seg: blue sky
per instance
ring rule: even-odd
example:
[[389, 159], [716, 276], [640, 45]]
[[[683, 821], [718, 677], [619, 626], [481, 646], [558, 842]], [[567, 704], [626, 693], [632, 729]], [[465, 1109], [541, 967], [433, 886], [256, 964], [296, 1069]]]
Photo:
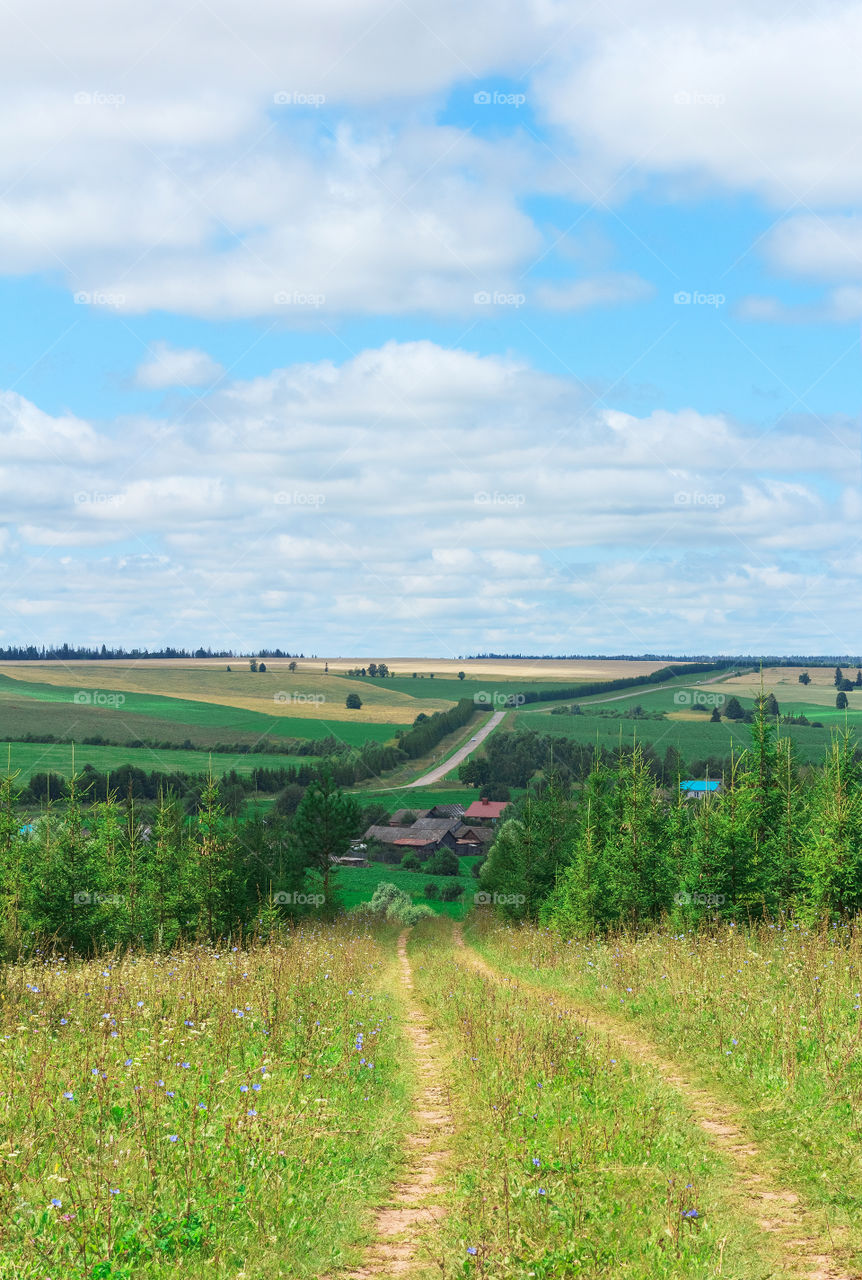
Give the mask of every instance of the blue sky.
[[471, 4], [332, 0], [289, 21], [274, 0], [146, 6], [88, 0], [76, 16], [56, 0], [14, 1], [4, 17], [0, 191], [0, 641], [271, 645], [334, 654], [679, 651], [851, 652], [858, 648], [860, 545], [859, 319], [862, 312], [862, 162], [857, 79], [862, 17], [851, 4], [785, 6], [765, 0], [722, 8], [662, 0], [648, 12], [626, 0], [596, 8], [568, 0]]

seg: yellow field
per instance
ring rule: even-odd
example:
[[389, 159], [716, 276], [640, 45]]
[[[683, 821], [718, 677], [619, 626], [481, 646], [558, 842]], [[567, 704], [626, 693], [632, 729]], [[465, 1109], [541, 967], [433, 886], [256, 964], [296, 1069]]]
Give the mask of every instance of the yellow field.
[[[370, 661], [382, 661], [397, 675], [410, 676], [415, 672], [455, 678], [462, 669], [471, 680], [488, 676], [515, 681], [532, 680], [573, 681], [610, 679], [645, 675], [667, 666], [667, 662], [631, 660], [497, 659], [453, 660], [403, 657], [362, 657], [298, 658], [296, 675], [323, 675], [327, 661], [331, 674], [343, 674], [352, 669], [368, 665]], [[236, 674], [248, 668], [248, 659], [179, 659], [97, 660], [43, 663], [38, 661], [19, 661], [0, 668], [4, 674], [13, 675], [35, 667], [44, 673], [56, 667], [71, 671], [95, 669], [101, 672], [116, 669], [124, 672], [139, 669], [191, 671], [223, 670], [229, 662]], [[283, 671], [287, 678], [289, 659], [266, 659], [267, 673]]]
[[[763, 686], [765, 690], [774, 692], [780, 707], [783, 701], [797, 701], [834, 708], [836, 695], [834, 683], [834, 667], [771, 667], [763, 669]], [[761, 680], [759, 672], [731, 678], [721, 682], [720, 690], [729, 696], [733, 693], [753, 698], [759, 691]], [[803, 671], [807, 671], [811, 682], [806, 686], [799, 684], [798, 677]], [[853, 681], [856, 676], [856, 668], [842, 668], [845, 677]], [[862, 699], [862, 688], [859, 689], [856, 700]], [[852, 694], [851, 706], [855, 705]]]
[[[399, 675], [411, 675], [413, 671], [426, 674], [443, 675], [453, 679], [462, 669], [471, 680], [489, 676], [516, 681], [530, 680], [577, 681], [611, 679], [624, 676], [646, 675], [668, 664], [660, 661], [524, 659], [493, 659], [453, 660], [414, 658], [383, 658], [391, 671]], [[329, 672], [343, 672], [355, 667], [367, 665], [368, 658], [329, 658]], [[323, 669], [324, 659], [302, 661], [302, 667]]]
[[[9, 664], [0, 667], [0, 674], [22, 681], [71, 689], [134, 692], [234, 707], [270, 715], [339, 721], [357, 721], [388, 724], [410, 724], [421, 711], [429, 714], [452, 706], [451, 699], [417, 698], [368, 681], [354, 686], [340, 678], [318, 674], [303, 669], [291, 674], [285, 663], [261, 673], [251, 673], [247, 662], [233, 662], [229, 673], [223, 660], [218, 665], [190, 662], [182, 666], [157, 662], [146, 666], [136, 663], [79, 663]], [[353, 690], [359, 693], [363, 704], [360, 712], [345, 708], [346, 695]]]

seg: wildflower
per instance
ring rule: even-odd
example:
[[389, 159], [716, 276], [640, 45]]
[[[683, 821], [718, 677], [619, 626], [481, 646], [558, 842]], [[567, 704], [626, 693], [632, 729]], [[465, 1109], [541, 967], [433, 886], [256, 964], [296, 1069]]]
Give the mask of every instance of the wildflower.
[[74, 1095], [72, 1091], [67, 1091], [62, 1094], [64, 1099], [71, 1101], [74, 1100]]
[[248, 1085], [244, 1084], [240, 1086], [240, 1092], [244, 1092], [242, 1093], [248, 1092]]
[[178, 1139], [178, 1135], [168, 1135], [168, 1140], [173, 1143], [176, 1143]]
[[129, 1066], [133, 1065], [133, 1061], [131, 1058], [127, 1058], [129, 1059], [126, 1059], [124, 1064], [125, 1066]]
[[190, 1064], [187, 1062], [183, 1062], [180, 1064], [182, 1069], [190, 1069]]
[[173, 1091], [166, 1091], [166, 1096], [172, 1100], [175, 1096], [175, 1092]]
[[115, 1195], [119, 1195], [120, 1193], [119, 1189], [110, 1189], [110, 1193], [112, 1196]]
[[59, 1019], [60, 1025], [67, 1025], [67, 1019], [63, 1018]]
[[259, 1091], [262, 1087], [260, 1083], [254, 1083], [251, 1088], [255, 1091]]
[[57, 1198], [52, 1198], [51, 1203], [52, 1207], [61, 1208], [62, 1206], [62, 1201]]
[[252, 1117], [256, 1117], [258, 1113], [256, 1109], [251, 1109], [248, 1111], [248, 1115]]
[[472, 1246], [467, 1246], [467, 1253], [474, 1256], [477, 1255], [477, 1248]]
[[540, 1161], [538, 1157], [533, 1157], [532, 1160], [533, 1165], [537, 1168], [541, 1167]]

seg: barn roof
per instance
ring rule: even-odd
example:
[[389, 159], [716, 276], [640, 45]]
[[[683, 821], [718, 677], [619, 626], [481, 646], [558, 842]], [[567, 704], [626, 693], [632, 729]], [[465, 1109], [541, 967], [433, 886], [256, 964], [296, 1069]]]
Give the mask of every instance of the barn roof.
[[481, 799], [472, 803], [466, 810], [463, 815], [465, 819], [478, 818], [487, 818], [498, 819], [508, 806], [508, 802], [497, 802]]

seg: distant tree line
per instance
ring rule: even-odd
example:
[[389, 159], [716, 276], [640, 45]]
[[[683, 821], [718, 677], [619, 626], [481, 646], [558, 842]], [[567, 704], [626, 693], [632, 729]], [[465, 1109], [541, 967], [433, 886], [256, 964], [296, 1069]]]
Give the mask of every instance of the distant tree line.
[[[160, 649], [135, 648], [128, 650], [122, 647], [109, 647], [104, 644], [95, 647], [63, 645], [59, 646], [8, 646], [0, 649], [0, 661], [64, 661], [131, 659], [179, 659], [232, 658], [239, 656], [233, 651], [200, 647], [194, 650], [168, 646]], [[267, 658], [304, 657], [304, 655], [288, 653], [278, 649], [261, 649], [256, 651], [257, 656]]]

